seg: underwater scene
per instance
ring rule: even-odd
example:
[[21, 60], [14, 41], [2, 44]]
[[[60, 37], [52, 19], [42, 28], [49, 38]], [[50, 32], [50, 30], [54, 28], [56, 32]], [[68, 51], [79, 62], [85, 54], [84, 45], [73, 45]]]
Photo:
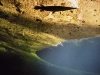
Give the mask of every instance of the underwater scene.
[[0, 75], [56, 75], [54, 74], [61, 75], [100, 75], [100, 53], [100, 37], [94, 37], [92, 38], [88, 38], [77, 40], [70, 40], [63, 42], [58, 43], [57, 45], [46, 48], [40, 51], [36, 51], [36, 53], [32, 53], [28, 52], [15, 50], [6, 46], [0, 45]]
[[[92, 38], [88, 38], [77, 40], [78, 39], [74, 40], [70, 40], [63, 42], [62, 42], [57, 45], [43, 49], [43, 50], [37, 52], [36, 54], [42, 59], [48, 62], [58, 66], [71, 69], [81, 71], [92, 73], [98, 73], [98, 75], [100, 74], [100, 37], [94, 37]], [[87, 74], [82, 74], [85, 75]], [[75, 75], [77, 75], [76, 73]]]

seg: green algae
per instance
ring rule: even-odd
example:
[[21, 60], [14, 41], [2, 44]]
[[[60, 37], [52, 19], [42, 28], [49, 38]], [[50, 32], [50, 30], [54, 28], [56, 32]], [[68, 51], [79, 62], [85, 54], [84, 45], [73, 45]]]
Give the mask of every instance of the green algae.
[[[61, 75], [99, 75], [97, 74], [85, 72], [80, 71], [67, 68], [65, 68], [58, 66], [54, 65], [43, 60], [38, 57], [35, 53], [35, 52], [51, 45], [54, 43], [54, 45], [58, 41], [54, 36], [49, 35], [42, 33], [38, 33], [37, 35], [37, 32], [28, 28], [26, 26], [30, 25], [33, 25], [31, 21], [31, 23], [29, 22], [26, 23], [26, 20], [20, 20], [23, 22], [19, 23], [14, 22], [16, 23], [14, 23], [10, 21], [9, 20], [9, 15], [8, 17], [8, 21], [6, 18], [2, 18], [6, 15], [0, 17], [3, 17], [1, 18], [0, 19], [0, 66], [2, 66], [1, 69], [0, 74], [3, 75], [56, 75], [54, 74]], [[20, 24], [27, 25], [25, 26], [25, 27], [21, 25]], [[57, 40], [53, 42], [52, 40], [56, 40], [55, 39]], [[11, 16], [10, 14], [10, 18], [11, 20]], [[6, 17], [8, 15], [7, 13]], [[33, 33], [35, 34], [30, 34]], [[48, 38], [49, 36], [49, 40]]]

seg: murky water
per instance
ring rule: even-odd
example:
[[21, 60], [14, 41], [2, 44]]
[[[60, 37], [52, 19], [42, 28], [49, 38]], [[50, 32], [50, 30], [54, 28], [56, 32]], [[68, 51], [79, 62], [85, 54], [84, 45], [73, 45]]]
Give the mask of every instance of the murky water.
[[38, 52], [37, 53], [38, 56], [46, 61], [47, 61], [53, 64], [60, 66], [69, 68], [83, 71], [98, 73], [100, 73], [100, 37], [95, 37], [93, 38], [89, 38], [78, 40], [70, 40], [57, 45], [58, 46], [54, 46], [47, 48], [46, 48]]

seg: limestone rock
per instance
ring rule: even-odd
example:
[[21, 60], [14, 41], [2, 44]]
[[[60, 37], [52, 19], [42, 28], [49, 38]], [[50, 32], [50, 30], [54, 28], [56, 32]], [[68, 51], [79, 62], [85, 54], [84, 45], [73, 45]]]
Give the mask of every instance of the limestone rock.
[[[100, 1], [98, 0], [1, 0], [0, 3], [0, 19], [4, 19], [8, 21], [7, 24], [0, 24], [0, 27], [8, 29], [9, 33], [6, 35], [12, 35], [13, 39], [13, 40], [17, 42], [17, 45], [22, 45], [26, 46], [28, 42], [28, 45], [29, 49], [39, 50], [49, 46], [54, 45], [64, 40], [73, 39], [87, 38], [88, 37], [100, 36], [100, 18], [99, 20], [100, 14]], [[56, 6], [73, 7], [77, 7], [77, 9], [68, 10], [62, 11], [60, 11], [53, 13], [49, 11], [44, 10], [44, 11], [34, 9], [35, 6], [42, 6], [40, 5], [47, 6]], [[24, 48], [22, 47], [20, 46], [20, 48]], [[21, 38], [21, 40], [18, 39]], [[15, 24], [13, 25], [10, 24]], [[15, 37], [17, 38], [14, 38]], [[30, 39], [32, 40], [29, 40]]]

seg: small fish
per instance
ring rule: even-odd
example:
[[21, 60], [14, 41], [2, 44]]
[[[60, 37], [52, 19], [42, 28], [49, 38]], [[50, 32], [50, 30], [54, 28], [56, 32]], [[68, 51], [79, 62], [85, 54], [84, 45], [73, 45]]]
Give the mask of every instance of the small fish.
[[43, 10], [47, 11], [56, 12], [60, 11], [64, 11], [74, 9], [78, 9], [76, 8], [71, 7], [59, 6], [45, 6], [41, 5], [43, 6], [35, 6], [34, 8], [35, 10], [39, 10], [40, 8], [40, 11], [45, 11]]

